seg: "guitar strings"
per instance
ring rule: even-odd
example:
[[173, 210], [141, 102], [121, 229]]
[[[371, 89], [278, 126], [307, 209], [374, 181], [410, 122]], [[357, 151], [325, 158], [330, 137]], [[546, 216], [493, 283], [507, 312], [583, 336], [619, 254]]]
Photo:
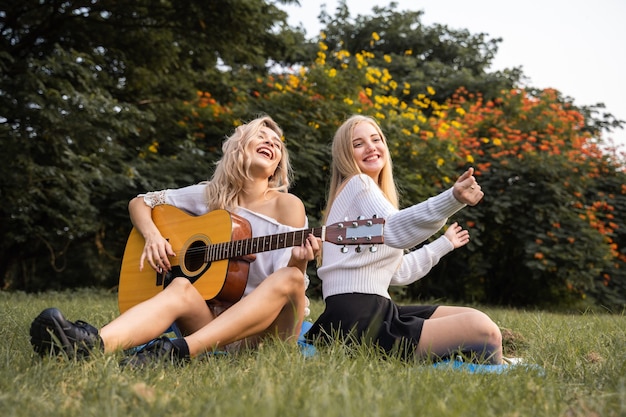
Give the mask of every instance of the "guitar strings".
[[[200, 246], [192, 246], [175, 252], [177, 257], [183, 256], [187, 259], [195, 260], [200, 259], [208, 254], [212, 254], [218, 257], [213, 260], [220, 260], [243, 255], [302, 245], [301, 244], [306, 240], [306, 236], [310, 233], [318, 236], [323, 228], [319, 227], [280, 234], [221, 242], [204, 244]], [[287, 239], [288, 235], [293, 235], [293, 239]], [[236, 253], [241, 250], [244, 249], [243, 253]], [[291, 244], [287, 243], [291, 240]]]

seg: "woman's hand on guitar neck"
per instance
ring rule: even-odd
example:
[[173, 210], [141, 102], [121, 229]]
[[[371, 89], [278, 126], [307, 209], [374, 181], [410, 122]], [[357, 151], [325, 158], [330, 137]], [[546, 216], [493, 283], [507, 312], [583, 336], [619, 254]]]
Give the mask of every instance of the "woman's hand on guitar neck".
[[293, 247], [290, 262], [289, 260], [288, 266], [292, 267], [297, 267], [305, 273], [308, 262], [314, 259], [321, 246], [321, 239], [315, 237], [313, 234], [309, 233], [302, 245]]

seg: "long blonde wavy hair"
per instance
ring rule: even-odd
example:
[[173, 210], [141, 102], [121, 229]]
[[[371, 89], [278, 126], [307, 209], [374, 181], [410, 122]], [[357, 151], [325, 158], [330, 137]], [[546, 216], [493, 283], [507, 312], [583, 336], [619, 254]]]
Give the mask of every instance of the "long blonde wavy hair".
[[[261, 116], [247, 123], [237, 127], [232, 135], [226, 139], [222, 146], [223, 155], [217, 163], [210, 181], [206, 182], [207, 186], [206, 191], [208, 210], [223, 209], [232, 210], [238, 207], [238, 196], [246, 182], [252, 179], [250, 172], [250, 157], [246, 150], [250, 141], [257, 136], [262, 127], [266, 127], [272, 130], [282, 139], [283, 131], [270, 116]], [[268, 190], [275, 190], [287, 193], [292, 177], [292, 171], [287, 150], [283, 145], [281, 158], [274, 173], [268, 180]]]
[[352, 141], [354, 130], [359, 123], [370, 123], [376, 130], [382, 139], [387, 149], [386, 158], [386, 162], [378, 178], [378, 185], [389, 202], [397, 208], [399, 207], [398, 193], [393, 176], [392, 162], [387, 144], [387, 140], [380, 127], [374, 118], [362, 115], [353, 115], [344, 122], [337, 130], [334, 136], [332, 144], [332, 153], [331, 176], [326, 208], [324, 212], [323, 223], [325, 224], [330, 210], [335, 199], [343, 184], [352, 177], [362, 173], [355, 160]]

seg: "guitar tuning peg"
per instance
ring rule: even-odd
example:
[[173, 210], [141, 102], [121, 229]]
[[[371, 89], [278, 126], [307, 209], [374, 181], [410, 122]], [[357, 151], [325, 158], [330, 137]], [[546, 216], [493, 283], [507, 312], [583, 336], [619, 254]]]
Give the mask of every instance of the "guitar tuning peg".
[[371, 217], [375, 219], [379, 217], [378, 216], [377, 214], [373, 214], [375, 215], [371, 215], [373, 216]]
[[363, 220], [364, 218], [364, 216], [360, 215], [362, 216], [357, 216], [357, 220]]
[[378, 250], [377, 246], [373, 245], [371, 246], [370, 246], [369, 250], [372, 254], [373, 253], [377, 252], [377, 248]]
[[348, 252], [348, 248], [344, 245], [340, 250], [341, 250], [341, 253], [346, 253]]
[[358, 245], [355, 250], [357, 253], [361, 253], [362, 249], [360, 245]]

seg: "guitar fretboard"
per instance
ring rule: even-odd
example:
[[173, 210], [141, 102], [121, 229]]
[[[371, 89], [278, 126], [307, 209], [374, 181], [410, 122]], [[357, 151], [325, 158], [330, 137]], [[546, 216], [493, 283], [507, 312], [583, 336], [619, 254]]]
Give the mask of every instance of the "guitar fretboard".
[[206, 247], [205, 262], [210, 262], [237, 257], [247, 256], [246, 255], [268, 251], [301, 245], [310, 233], [324, 241], [325, 226], [316, 228], [312, 228], [272, 235], [220, 243], [211, 244]]

